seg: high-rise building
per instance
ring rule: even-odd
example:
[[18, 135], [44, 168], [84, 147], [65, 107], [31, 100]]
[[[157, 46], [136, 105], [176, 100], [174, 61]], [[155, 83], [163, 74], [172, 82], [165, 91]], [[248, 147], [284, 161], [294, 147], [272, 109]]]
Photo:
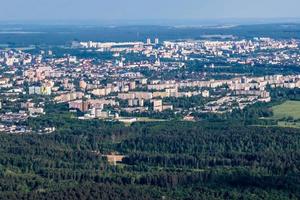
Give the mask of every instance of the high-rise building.
[[130, 90], [134, 90], [136, 87], [136, 82], [135, 81], [131, 81], [129, 84], [129, 86]]
[[146, 41], [147, 45], [149, 45], [151, 44], [151, 39], [149, 38], [147, 38], [147, 43]]
[[76, 56], [70, 56], [68, 57], [68, 61], [71, 65], [71, 63], [75, 64], [73, 63], [77, 63], [77, 59]]
[[210, 94], [208, 90], [204, 90], [203, 92], [202, 90], [202, 97], [207, 98], [211, 95]]
[[160, 99], [156, 99], [154, 100], [153, 101], [153, 110], [157, 112], [162, 112], [162, 100]]
[[84, 80], [80, 80], [79, 85], [81, 89], [85, 90], [87, 86], [87, 84]]
[[88, 111], [89, 107], [89, 105], [88, 101], [77, 100], [75, 101], [69, 102], [69, 108], [72, 109], [77, 109], [83, 112], [84, 112]]
[[156, 45], [159, 44], [159, 38], [155, 38], [155, 43]]

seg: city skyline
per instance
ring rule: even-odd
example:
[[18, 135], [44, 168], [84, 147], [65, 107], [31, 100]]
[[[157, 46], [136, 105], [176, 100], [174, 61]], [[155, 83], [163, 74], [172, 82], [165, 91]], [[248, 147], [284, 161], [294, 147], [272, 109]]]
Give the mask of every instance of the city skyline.
[[2, 0], [0, 9], [0, 200], [56, 200], [60, 199], [69, 200], [194, 200], [211, 199], [300, 200], [300, 14], [298, 10], [300, 0], [78, 0]]

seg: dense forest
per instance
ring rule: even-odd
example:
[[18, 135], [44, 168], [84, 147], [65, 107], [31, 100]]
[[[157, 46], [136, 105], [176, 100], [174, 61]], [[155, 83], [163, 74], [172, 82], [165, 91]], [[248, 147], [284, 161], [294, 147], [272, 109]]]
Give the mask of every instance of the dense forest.
[[[33, 134], [29, 135], [0, 135], [0, 199], [170, 199], [300, 199], [300, 135], [298, 129], [280, 128], [267, 128], [252, 126], [247, 126], [241, 123], [227, 122], [187, 122], [179, 121], [136, 123], [129, 126], [116, 122], [105, 122], [97, 120], [87, 121], [78, 120], [71, 115], [59, 113], [32, 119], [27, 123], [33, 128], [38, 128], [42, 126], [52, 126], [59, 127], [55, 133], [44, 135]], [[110, 164], [104, 156], [113, 153], [125, 156], [122, 161], [114, 165]]]

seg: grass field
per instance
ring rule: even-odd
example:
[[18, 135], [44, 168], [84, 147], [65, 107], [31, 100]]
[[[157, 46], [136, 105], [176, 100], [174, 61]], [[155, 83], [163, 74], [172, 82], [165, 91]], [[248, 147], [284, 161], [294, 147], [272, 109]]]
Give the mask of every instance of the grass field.
[[273, 112], [274, 114], [274, 118], [277, 119], [285, 118], [289, 117], [293, 117], [295, 119], [300, 119], [300, 101], [286, 101], [286, 102], [280, 105], [272, 107]]
[[278, 122], [278, 126], [280, 127], [299, 128], [300, 128], [300, 122], [297, 121], [297, 122], [287, 120], [283, 120], [283, 118], [287, 118], [292, 117], [294, 121], [295, 120], [300, 120], [300, 101], [287, 101], [282, 104], [272, 107], [273, 112], [274, 116], [273, 115], [272, 119], [279, 120]]
[[293, 122], [279, 121], [278, 124], [279, 127], [283, 127], [294, 128], [300, 128], [300, 123], [298, 122]]
[[[169, 120], [161, 119], [157, 119], [145, 117], [137, 117], [136, 120], [137, 118], [136, 122], [160, 122], [167, 121]], [[126, 126], [131, 126], [133, 122], [124, 122]]]
[[145, 117], [141, 117], [137, 118], [137, 121], [142, 122], [161, 122], [166, 121], [168, 120], [161, 119], [157, 119]]

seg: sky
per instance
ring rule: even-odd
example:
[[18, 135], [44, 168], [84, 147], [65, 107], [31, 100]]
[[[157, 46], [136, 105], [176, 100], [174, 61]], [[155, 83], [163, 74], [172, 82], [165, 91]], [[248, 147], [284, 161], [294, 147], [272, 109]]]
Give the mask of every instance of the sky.
[[281, 18], [300, 18], [300, 0], [0, 0], [0, 21], [74, 21], [79, 20], [110, 21], [119, 20], [128, 21], [133, 20], [137, 21], [150, 20], [206, 20], [211, 19], [215, 20], [234, 19], [248, 19]]

